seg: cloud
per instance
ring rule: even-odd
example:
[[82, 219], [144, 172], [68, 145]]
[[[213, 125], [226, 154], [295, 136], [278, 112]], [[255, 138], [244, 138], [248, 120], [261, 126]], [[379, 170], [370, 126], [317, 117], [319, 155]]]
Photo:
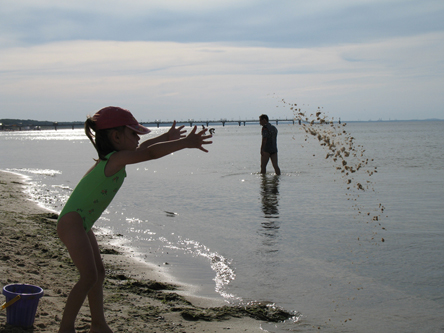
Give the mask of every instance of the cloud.
[[0, 118], [13, 114], [32, 117], [37, 111], [53, 120], [81, 120], [90, 111], [112, 103], [137, 110], [152, 110], [145, 115], [150, 118], [161, 112], [165, 118], [234, 117], [245, 116], [256, 117], [258, 113], [285, 112], [271, 96], [278, 95], [292, 102], [318, 104], [344, 119], [388, 118], [392, 112], [400, 119], [418, 118], [417, 110], [426, 110], [426, 117], [442, 118], [444, 54], [444, 2], [440, 0], [318, 0], [310, 1], [288, 0], [217, 0], [211, 1], [189, 0], [68, 1], [64, 0], [3, 0], [0, 15]]
[[[0, 53], [2, 113], [12, 109], [27, 110], [26, 105], [33, 104], [32, 112], [50, 112], [52, 119], [82, 120], [86, 113], [112, 103], [136, 110], [154, 110], [142, 113], [145, 119], [159, 118], [159, 112], [166, 119], [223, 117], [228, 118], [241, 116], [256, 117], [257, 113], [276, 111], [277, 101], [268, 97], [274, 93], [292, 102], [316, 103], [344, 119], [365, 119], [367, 110], [371, 109], [373, 120], [386, 116], [389, 109], [402, 110], [405, 117], [414, 117], [420, 107], [436, 108], [444, 99], [439, 94], [443, 87], [442, 62], [444, 51], [444, 33], [397, 38], [363, 44], [349, 44], [311, 48], [246, 47], [221, 43], [128, 42], [106, 41], [80, 41], [58, 42], [35, 46], [11, 48]], [[291, 116], [288, 110], [280, 110], [282, 116]], [[64, 115], [59, 113], [63, 104]]]
[[387, 1], [352, 0], [330, 1], [325, 0], [309, 1], [282, 0], [273, 2], [264, 0], [212, 1], [141, 1], [137, 0], [127, 1], [105, 0], [93, 1], [59, 1], [3, 0], [0, 16], [0, 30], [10, 41], [15, 39], [17, 43], [36, 44], [67, 40], [167, 41], [190, 43], [203, 42], [224, 42], [273, 47], [313, 47], [331, 45], [339, 43], [357, 43], [389, 38], [428, 33], [443, 30], [444, 3], [440, 0], [406, 1], [395, 0]]

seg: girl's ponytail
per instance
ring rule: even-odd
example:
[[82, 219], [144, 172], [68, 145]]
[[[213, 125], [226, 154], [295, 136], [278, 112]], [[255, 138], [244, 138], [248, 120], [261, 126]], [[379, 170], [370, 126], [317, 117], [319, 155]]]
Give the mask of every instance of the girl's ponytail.
[[94, 122], [91, 117], [87, 117], [87, 120], [85, 121], [84, 128], [86, 136], [87, 136], [95, 147], [96, 147], [96, 145], [94, 139], [94, 134], [92, 133], [92, 129], [93, 131], [95, 126]]

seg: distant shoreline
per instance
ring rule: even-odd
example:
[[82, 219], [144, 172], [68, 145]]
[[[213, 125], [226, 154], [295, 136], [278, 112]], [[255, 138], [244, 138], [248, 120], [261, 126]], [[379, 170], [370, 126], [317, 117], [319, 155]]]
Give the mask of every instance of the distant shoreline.
[[[83, 128], [85, 122], [79, 121], [65, 122], [43, 121], [27, 119], [0, 119], [0, 131], [31, 130], [50, 129]], [[191, 119], [189, 120], [180, 120], [176, 121], [177, 125], [204, 126], [208, 127], [213, 126], [234, 126], [256, 125], [260, 122], [254, 119], [236, 120], [220, 119], [222, 120], [197, 120]], [[334, 121], [335, 124], [339, 121], [343, 124], [346, 123], [383, 123], [406, 122], [439, 122], [444, 121], [444, 119], [432, 118], [427, 119], [393, 120], [384, 120], [380, 119], [376, 120], [338, 120]], [[169, 120], [165, 121], [156, 120], [154, 121], [140, 121], [141, 124], [150, 127], [169, 127], [174, 122]], [[298, 123], [298, 119], [290, 119], [270, 119], [270, 122], [278, 124]], [[311, 123], [302, 121], [302, 123]]]

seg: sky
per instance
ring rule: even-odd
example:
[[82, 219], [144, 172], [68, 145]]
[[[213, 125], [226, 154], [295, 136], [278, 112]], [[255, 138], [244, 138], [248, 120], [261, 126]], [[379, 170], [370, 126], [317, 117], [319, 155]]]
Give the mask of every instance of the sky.
[[377, 120], [444, 119], [444, 0], [136, 0], [37, 0], [0, 0], [0, 118], [13, 118], [58, 121], [82, 121], [103, 107], [113, 105], [129, 109], [139, 121], [165, 120], [232, 120], [257, 119], [263, 112], [271, 118], [294, 118], [288, 104], [295, 104], [305, 112], [320, 108], [331, 118], [346, 120]]

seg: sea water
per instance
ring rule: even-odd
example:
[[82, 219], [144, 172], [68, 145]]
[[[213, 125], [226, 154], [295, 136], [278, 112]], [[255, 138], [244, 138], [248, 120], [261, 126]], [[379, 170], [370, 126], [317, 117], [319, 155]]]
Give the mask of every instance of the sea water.
[[[444, 330], [444, 161], [441, 147], [444, 137], [444, 121], [418, 121], [414, 122], [373, 122], [351, 123], [344, 127], [353, 138], [357, 158], [367, 162], [361, 170], [347, 174], [343, 172], [327, 147], [297, 124], [280, 123], [278, 141], [281, 176], [275, 176], [270, 162], [266, 176], [259, 174], [260, 125], [217, 127], [207, 154], [197, 150], [180, 151], [158, 160], [127, 166], [127, 178], [113, 202], [96, 225], [117, 235], [145, 260], [158, 266], [182, 282], [193, 285], [198, 295], [223, 299], [232, 304], [262, 302], [276, 305], [294, 313], [294, 319], [278, 324], [264, 323], [261, 328], [271, 332], [308, 331], [347, 332], [434, 332]], [[30, 192], [35, 201], [59, 212], [75, 185], [93, 163], [95, 152], [82, 130], [77, 130], [0, 132], [1, 155], [0, 169], [21, 173], [29, 177], [32, 185]], [[152, 128], [151, 136], [163, 133], [167, 128]]]

